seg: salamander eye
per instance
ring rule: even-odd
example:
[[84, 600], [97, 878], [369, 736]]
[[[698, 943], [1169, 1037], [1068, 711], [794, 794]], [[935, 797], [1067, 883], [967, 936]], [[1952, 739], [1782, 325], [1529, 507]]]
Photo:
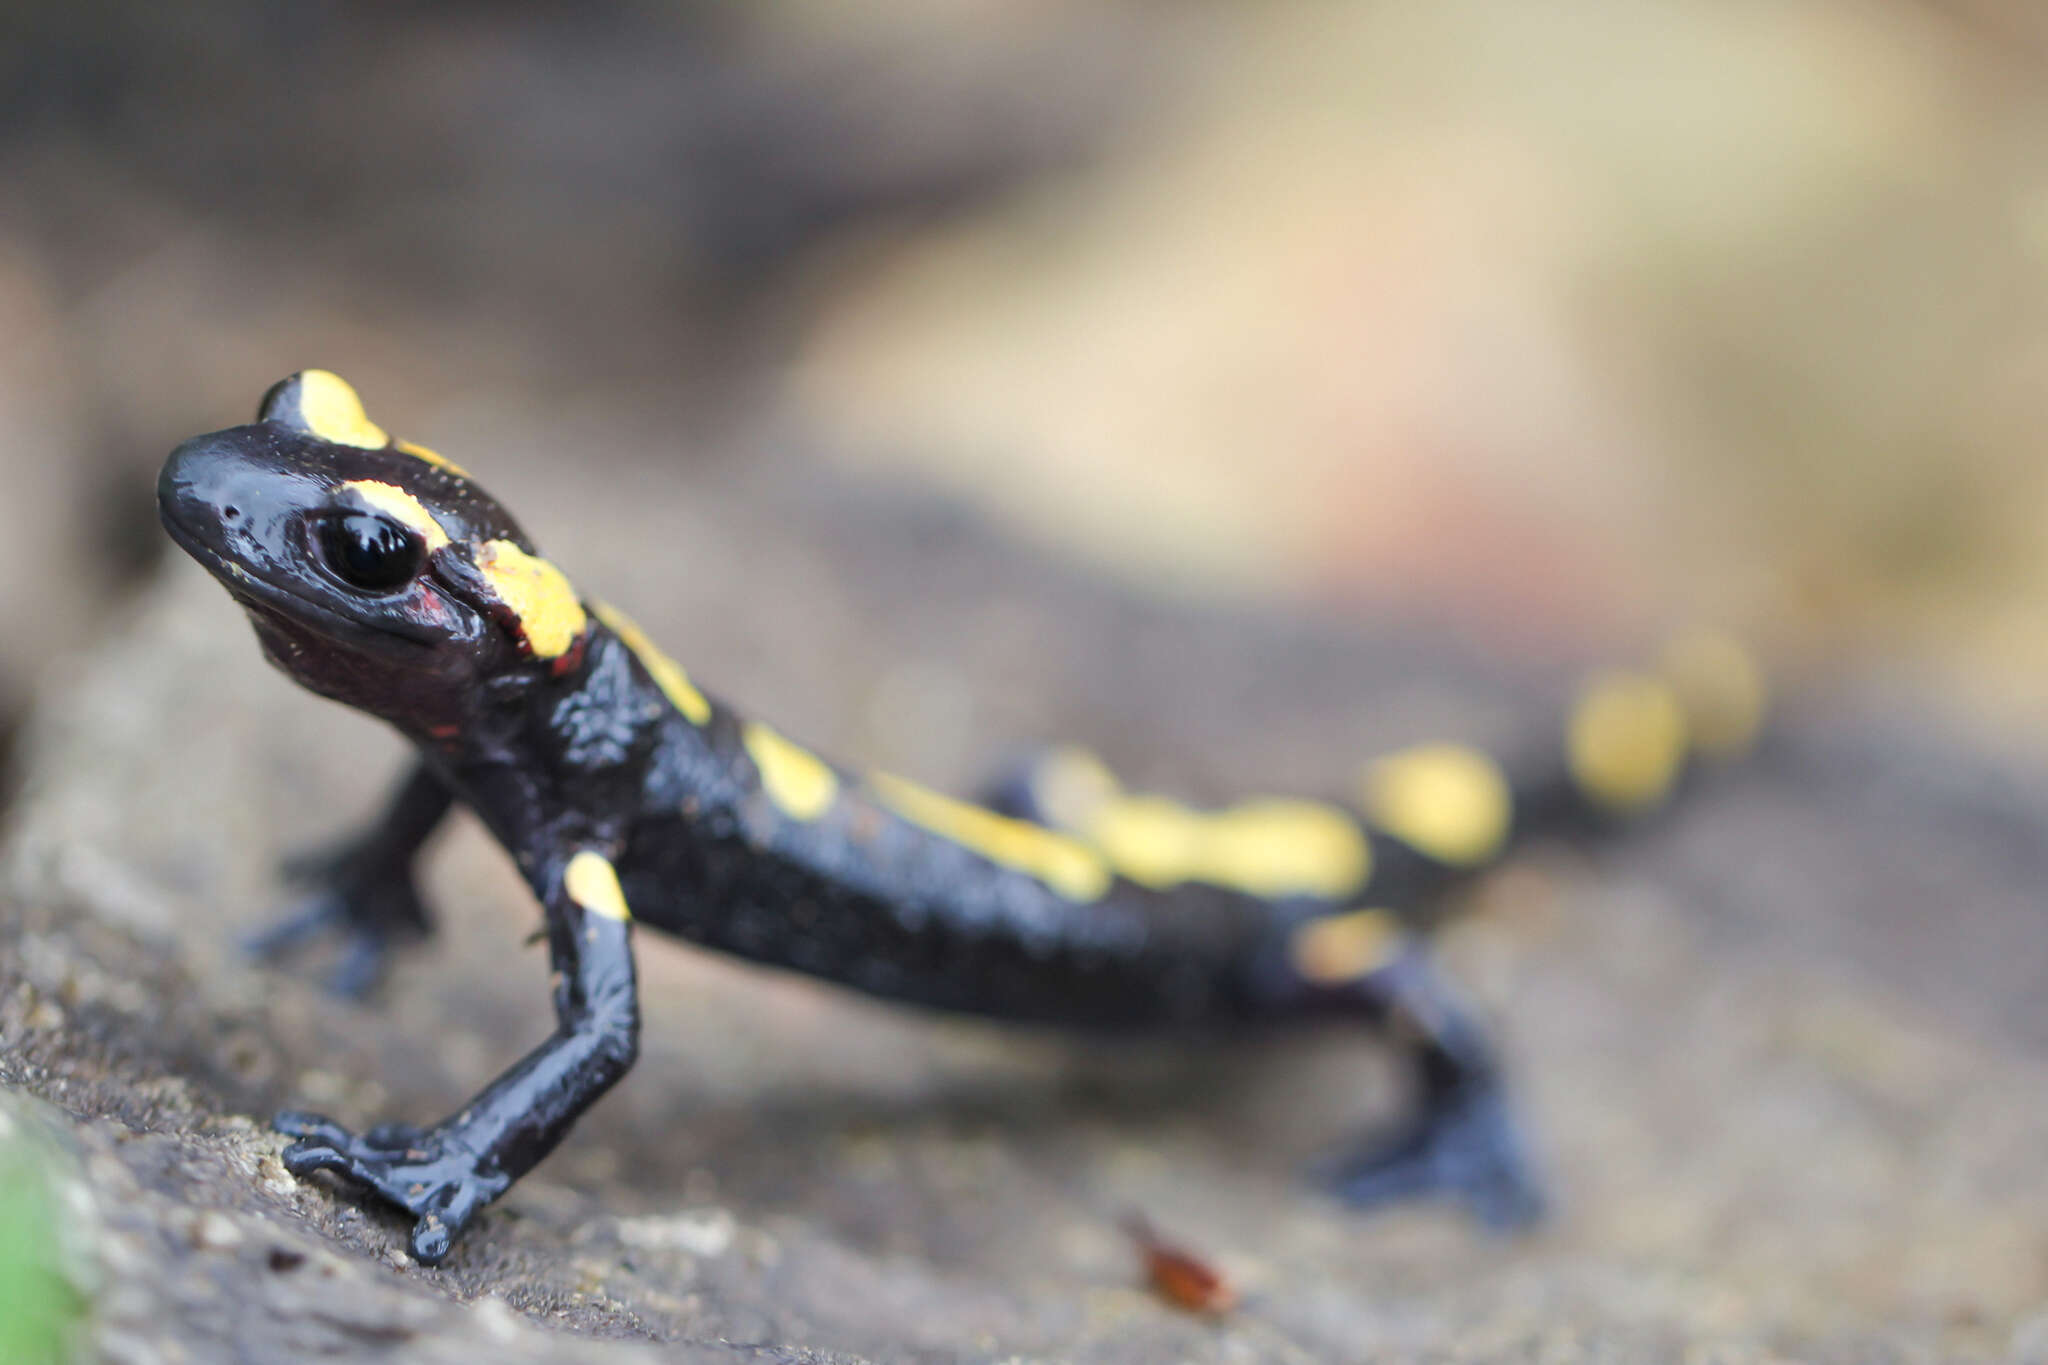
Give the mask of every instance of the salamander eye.
[[424, 547], [418, 537], [386, 518], [368, 513], [349, 513], [324, 519], [319, 526], [319, 540], [330, 569], [347, 584], [371, 591], [389, 591], [404, 585], [418, 574], [425, 559]]

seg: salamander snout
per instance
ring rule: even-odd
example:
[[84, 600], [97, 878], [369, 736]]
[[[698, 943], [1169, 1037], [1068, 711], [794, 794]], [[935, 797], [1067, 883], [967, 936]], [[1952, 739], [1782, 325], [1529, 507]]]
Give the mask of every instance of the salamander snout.
[[239, 519], [243, 509], [231, 502], [217, 505], [224, 469], [223, 453], [212, 436], [204, 436], [185, 442], [172, 451], [159, 474], [157, 493], [160, 514], [175, 528], [193, 530], [216, 520]]
[[161, 470], [157, 488], [159, 514], [167, 529], [180, 546], [217, 570], [224, 561], [254, 568], [256, 561], [276, 557], [287, 541], [289, 523], [319, 492], [305, 474], [287, 465], [254, 428], [241, 428], [191, 439], [173, 450]]

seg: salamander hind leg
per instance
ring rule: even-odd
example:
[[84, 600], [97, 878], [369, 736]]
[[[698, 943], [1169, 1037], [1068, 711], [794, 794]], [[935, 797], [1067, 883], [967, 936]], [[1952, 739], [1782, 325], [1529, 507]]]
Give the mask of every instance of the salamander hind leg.
[[[1542, 1219], [1548, 1204], [1492, 1045], [1419, 946], [1402, 940], [1369, 966], [1360, 950], [1346, 963], [1342, 937], [1381, 912], [1363, 911], [1311, 923], [1306, 932], [1321, 934], [1325, 942], [1298, 955], [1298, 969], [1355, 1004], [1359, 1014], [1385, 1022], [1407, 1050], [1414, 1082], [1413, 1113], [1390, 1130], [1367, 1138], [1329, 1165], [1327, 1177], [1340, 1197], [1360, 1209], [1419, 1199], [1453, 1199], [1485, 1226], [1502, 1231], [1526, 1228]], [[1347, 981], [1339, 973], [1347, 966], [1356, 971]]]
[[1355, 1207], [1368, 1208], [1414, 1199], [1446, 1197], [1457, 1199], [1487, 1228], [1511, 1232], [1536, 1225], [1548, 1210], [1541, 1184], [1532, 1173], [1520, 1128], [1504, 1094], [1496, 1086], [1452, 1100], [1435, 1100], [1400, 1130], [1367, 1141], [1342, 1161], [1332, 1182], [1339, 1196]]

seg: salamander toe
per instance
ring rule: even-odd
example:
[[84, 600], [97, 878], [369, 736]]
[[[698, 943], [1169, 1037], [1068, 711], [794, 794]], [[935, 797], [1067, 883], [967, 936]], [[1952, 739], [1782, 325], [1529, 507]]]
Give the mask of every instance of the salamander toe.
[[1526, 1229], [1541, 1221], [1547, 1210], [1547, 1200], [1527, 1154], [1523, 1138], [1502, 1093], [1490, 1090], [1445, 1103], [1409, 1126], [1370, 1144], [1339, 1162], [1332, 1181], [1339, 1196], [1356, 1208], [1371, 1208], [1419, 1199], [1448, 1198], [1463, 1204], [1482, 1225], [1502, 1233]]

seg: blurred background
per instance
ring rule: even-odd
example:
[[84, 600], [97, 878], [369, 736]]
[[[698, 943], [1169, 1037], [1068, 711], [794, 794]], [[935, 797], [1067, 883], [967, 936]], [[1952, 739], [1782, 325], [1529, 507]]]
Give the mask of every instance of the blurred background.
[[149, 497], [155, 464], [178, 438], [241, 420], [275, 377], [314, 363], [350, 376], [386, 426], [451, 451], [496, 484], [623, 478], [622, 461], [657, 471], [629, 486], [686, 501], [693, 477], [732, 462], [940, 492], [1009, 532], [1160, 592], [1432, 619], [1520, 643], [1634, 641], [1667, 620], [1706, 614], [1762, 635], [1781, 655], [1884, 659], [2000, 718], [2038, 720], [2048, 655], [2048, 461], [2048, 18], [2024, 0], [1323, 3], [642, 3], [571, 11], [541, 4], [94, 3], [0, 8], [0, 715], [16, 721], [37, 677], [93, 636], [164, 551]]

